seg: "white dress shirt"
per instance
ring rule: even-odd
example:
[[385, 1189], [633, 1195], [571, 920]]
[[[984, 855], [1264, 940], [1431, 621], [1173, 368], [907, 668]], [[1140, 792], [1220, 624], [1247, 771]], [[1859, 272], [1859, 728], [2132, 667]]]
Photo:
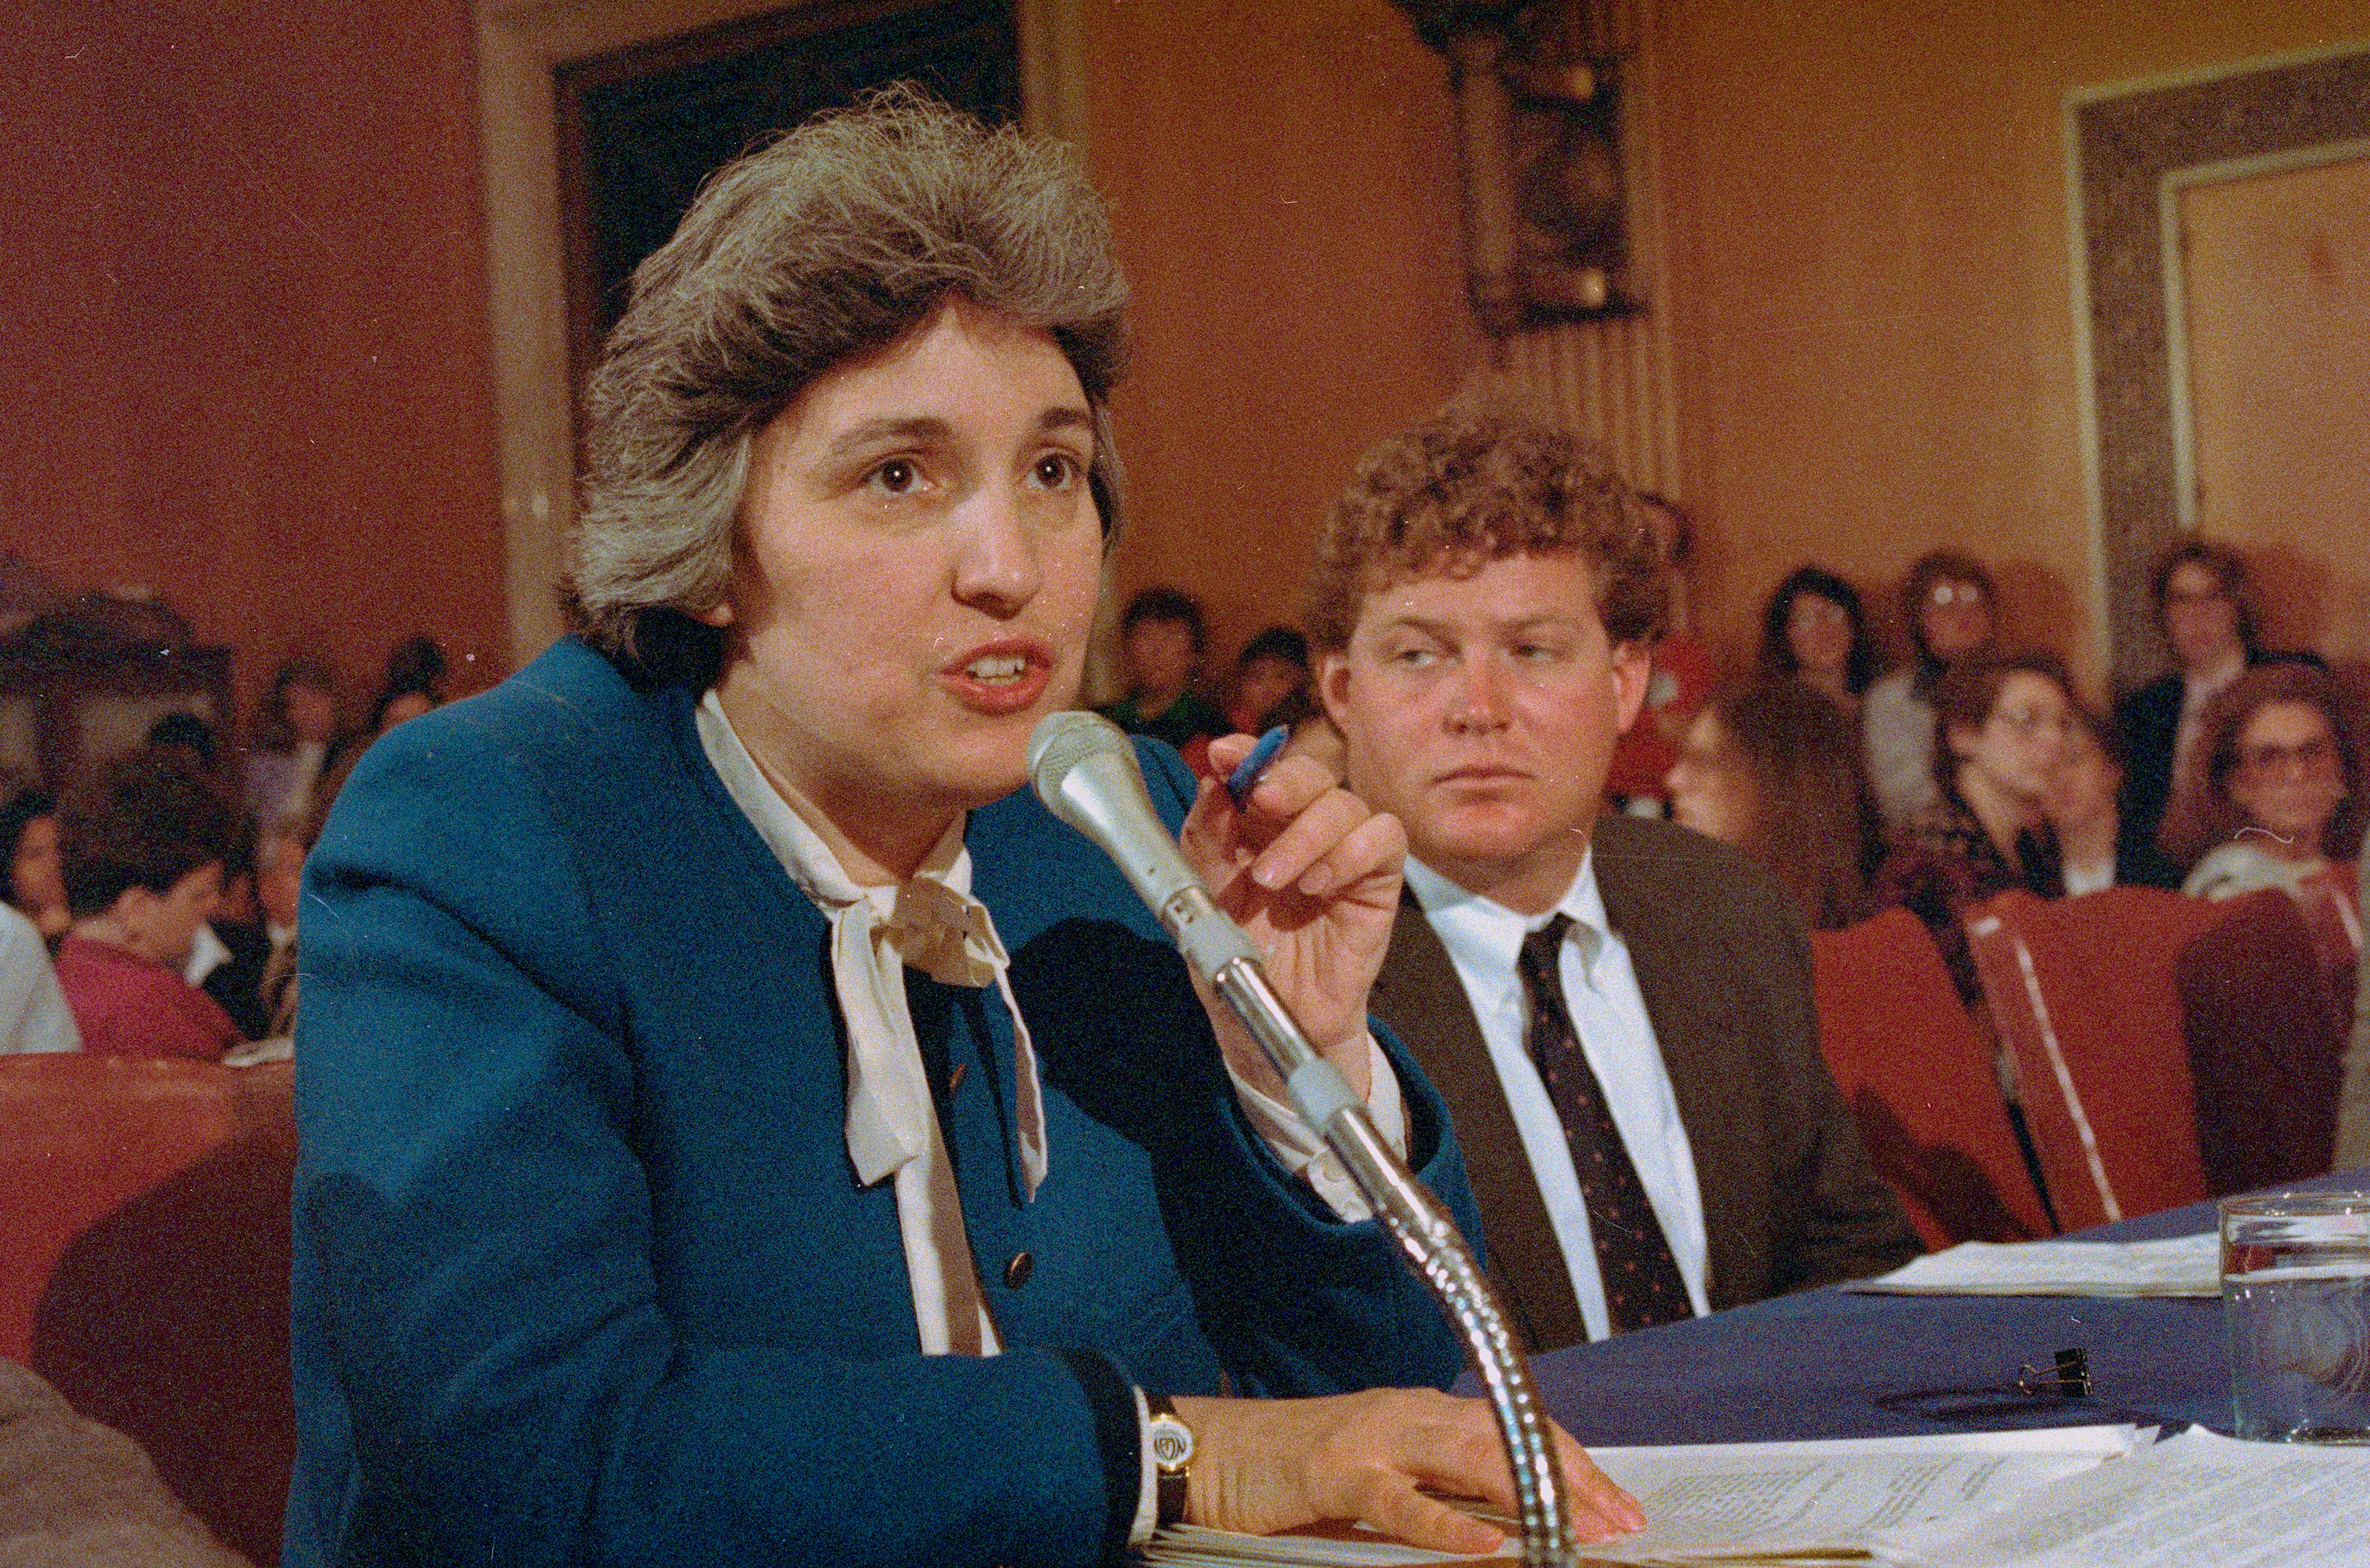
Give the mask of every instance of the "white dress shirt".
[[1626, 945], [1611, 928], [1594, 876], [1591, 851], [1559, 904], [1536, 917], [1524, 917], [1452, 883], [1411, 858], [1407, 864], [1407, 882], [1453, 961], [1488, 1047], [1558, 1240], [1590, 1339], [1606, 1338], [1610, 1325], [1582, 1194], [1562, 1123], [1526, 1046], [1528, 1007], [1515, 963], [1524, 938], [1562, 912], [1573, 922], [1559, 953], [1559, 978], [1574, 1028], [1669, 1244], [1697, 1314], [1708, 1313], [1708, 1234], [1691, 1149]]

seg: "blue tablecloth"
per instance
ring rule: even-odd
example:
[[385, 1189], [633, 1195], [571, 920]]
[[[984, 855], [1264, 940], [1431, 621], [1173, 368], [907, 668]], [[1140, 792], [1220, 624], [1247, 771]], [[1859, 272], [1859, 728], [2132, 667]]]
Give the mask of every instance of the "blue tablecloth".
[[[2198, 1424], [2226, 1432], [2230, 1424], [2229, 1387], [2219, 1300], [1900, 1297], [1829, 1290], [1810, 1291], [1538, 1356], [1533, 1364], [1548, 1412], [1586, 1445], [1619, 1445], [1763, 1441], [2135, 1421]], [[1974, 1391], [2011, 1389], [2023, 1365], [2047, 1368], [2059, 1349], [2085, 1350], [2095, 1385], [2088, 1400]], [[2215, 1208], [2207, 1202], [2087, 1231], [2081, 1239], [2126, 1241], [2198, 1233], [2215, 1229]], [[2356, 1171], [2301, 1185], [2370, 1186], [2370, 1171]]]

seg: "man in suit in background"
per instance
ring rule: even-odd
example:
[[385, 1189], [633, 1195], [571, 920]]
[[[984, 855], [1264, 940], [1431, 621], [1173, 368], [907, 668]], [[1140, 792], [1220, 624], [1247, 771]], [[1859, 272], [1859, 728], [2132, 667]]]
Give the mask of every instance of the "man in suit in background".
[[1407, 896], [1372, 1006], [1410, 1047], [1450, 1104], [1479, 1200], [1494, 1279], [1533, 1348], [1548, 1348], [1893, 1266], [1919, 1250], [1893, 1201], [1868, 1167], [1851, 1121], [1818, 1054], [1806, 947], [1773, 880], [1740, 854], [1677, 827], [1599, 814], [1613, 744], [1639, 713], [1667, 612], [1667, 578], [1627, 486], [1563, 432], [1490, 416], [1448, 413], [1380, 445], [1337, 504], [1319, 543], [1312, 619], [1323, 702], [1346, 740], [1349, 784], [1407, 825]]

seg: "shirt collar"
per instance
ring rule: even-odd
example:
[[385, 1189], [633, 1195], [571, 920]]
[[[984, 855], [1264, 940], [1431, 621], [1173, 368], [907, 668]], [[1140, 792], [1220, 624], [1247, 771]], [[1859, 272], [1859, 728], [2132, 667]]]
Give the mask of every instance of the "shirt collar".
[[1593, 871], [1593, 851], [1591, 845], [1562, 898], [1550, 910], [1533, 916], [1519, 915], [1483, 895], [1467, 890], [1410, 856], [1404, 865], [1407, 885], [1452, 956], [1486, 972], [1512, 977], [1524, 936], [1545, 927], [1558, 912], [1569, 917], [1584, 971], [1591, 979], [1611, 936], [1610, 922]]
[[[830, 912], [860, 898], [869, 898], [885, 917], [892, 910], [897, 885], [865, 887], [854, 883], [811, 818], [820, 813], [794, 787], [767, 776], [747, 750], [712, 687], [703, 694], [695, 715], [702, 745], [726, 790], [801, 890], [821, 908]], [[940, 882], [966, 897], [971, 891], [972, 864], [963, 838], [966, 818], [959, 815], [925, 859], [915, 875]]]

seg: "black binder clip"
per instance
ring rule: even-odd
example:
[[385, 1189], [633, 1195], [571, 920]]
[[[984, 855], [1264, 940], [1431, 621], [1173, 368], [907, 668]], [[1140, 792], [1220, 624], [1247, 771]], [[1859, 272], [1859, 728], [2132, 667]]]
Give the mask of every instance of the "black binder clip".
[[2087, 1399], [2091, 1395], [2093, 1385], [2085, 1350], [2077, 1347], [2057, 1351], [2049, 1368], [2037, 1368], [2029, 1364], [2021, 1367], [2015, 1386], [2019, 1391], [2034, 1396], [2053, 1395], [2071, 1399]]

